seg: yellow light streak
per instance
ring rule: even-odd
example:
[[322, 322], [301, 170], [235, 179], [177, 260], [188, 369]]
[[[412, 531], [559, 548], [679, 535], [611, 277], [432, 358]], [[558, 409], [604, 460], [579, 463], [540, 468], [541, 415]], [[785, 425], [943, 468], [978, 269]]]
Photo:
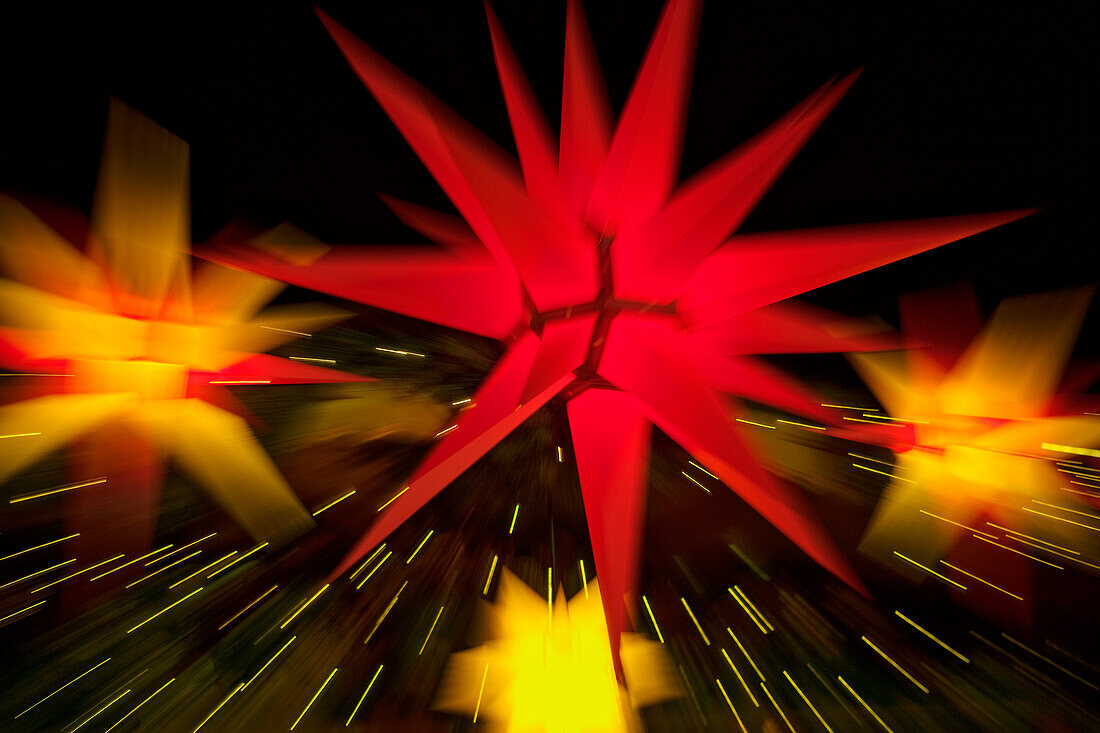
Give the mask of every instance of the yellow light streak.
[[209, 569], [238, 553], [238, 551], [234, 550], [220, 558], [197, 570], [173, 584], [169, 586], [169, 590], [173, 589]]
[[126, 633], [129, 634], [180, 604], [189, 599], [204, 589], [200, 587], [193, 591], [186, 596], [176, 601], [147, 619], [127, 630]]
[[72, 558], [70, 559], [35, 572], [21, 578], [11, 581], [0, 586], [1, 589], [17, 584], [21, 582], [74, 562], [76, 562], [76, 558]]
[[10, 499], [8, 503], [13, 504], [56, 494], [107, 482], [107, 477], [102, 477], [49, 490], [42, 492], [17, 496]]
[[701, 465], [689, 459], [689, 464], [699, 470], [705, 473], [710, 476], [716, 480], [720, 480], [719, 477], [712, 473]]
[[227, 570], [231, 567], [263, 549], [269, 545], [269, 542], [263, 542], [234, 559], [229, 563], [221, 568], [210, 574], [206, 579], [211, 579], [217, 575]]
[[489, 663], [486, 663], [485, 666], [475, 709], [473, 716], [472, 722], [476, 724], [482, 699], [488, 672]]
[[242, 687], [242, 690], [246, 688], [262, 674], [281, 654], [292, 643], [297, 639], [296, 634], [283, 644], [283, 645]]
[[930, 693], [929, 689], [921, 683], [899, 664], [888, 655], [864, 635], [860, 638], [883, 658], [926, 694]]
[[0, 434], [0, 439], [12, 438], [31, 437], [40, 436], [43, 434], [40, 432], [33, 432], [29, 433], [1, 435]]
[[290, 728], [293, 731], [308, 711], [312, 705], [322, 692], [329, 682], [337, 672], [339, 668], [334, 668], [327, 678], [321, 685], [302, 711]]
[[682, 474], [698, 486], [707, 493], [709, 494], [713, 493], [709, 489], [697, 480], [682, 470]]
[[244, 686], [243, 684], [238, 684], [198, 725], [193, 729], [192, 733], [197, 733], [224, 705], [228, 703], [230, 699], [236, 695]]
[[865, 412], [880, 412], [877, 409], [854, 406], [848, 406], [842, 405], [821, 403], [822, 408], [823, 407], [841, 409]]
[[407, 486], [402, 489], [390, 499], [382, 505], [376, 510], [380, 512], [396, 500], [411, 488], [410, 486]]
[[465, 398], [451, 403], [452, 406], [457, 406], [465, 404], [471, 402], [473, 398]]
[[386, 543], [384, 542], [369, 555], [359, 567], [359, 568], [354, 571], [349, 578], [349, 580], [354, 580], [357, 575], [386, 547]]
[[353, 489], [345, 493], [345, 494], [312, 512], [312, 516], [316, 517], [323, 512], [355, 494], [357, 490]]
[[76, 533], [71, 535], [40, 544], [8, 555], [0, 558], [0, 561], [6, 560], [26, 553], [59, 543], [80, 536], [80, 533]]
[[736, 585], [732, 586], [736, 593], [740, 595], [742, 599], [746, 602], [768, 629], [770, 631], [774, 631], [774, 628], [766, 618], [753, 603], [746, 593]]
[[880, 420], [884, 420], [904, 423], [925, 424], [930, 424], [930, 422], [925, 420], [921, 420], [901, 418], [884, 415], [872, 415], [864, 414], [863, 417], [868, 418], [874, 418]]
[[977, 534], [985, 536], [992, 539], [997, 539], [997, 535], [990, 534], [932, 513], [922, 509], [918, 512], [953, 525]]
[[433, 437], [437, 438], [441, 437], [449, 433], [458, 428], [457, 423], [439, 432]]
[[163, 547], [145, 554], [105, 572], [90, 578], [88, 582], [91, 582], [134, 564], [149, 557], [172, 547], [173, 547], [173, 544], [169, 544]]
[[246, 606], [231, 617], [216, 629], [219, 631], [223, 630], [227, 626], [262, 600], [279, 587], [278, 585], [274, 585]]
[[13, 717], [17, 719], [63, 690], [81, 679], [105, 664], [112, 659], [109, 657], [78, 676], [69, 682], [63, 685], [56, 690], [32, 705]]
[[988, 586], [1017, 599], [1023, 601], [1023, 598], [1000, 587], [971, 573], [949, 563], [943, 560], [940, 560], [941, 563], [960, 573], [979, 581]]
[[123, 697], [129, 694], [133, 690], [129, 689], [126, 689], [94, 712], [85, 718], [77, 725], [69, 730], [68, 733], [74, 733], [82, 727]]
[[384, 555], [377, 565], [362, 579], [356, 587], [356, 590], [360, 589], [370, 578], [384, 563], [392, 555], [392, 551], [387, 551], [386, 555]]
[[307, 338], [312, 338], [311, 334], [303, 332], [280, 328], [264, 325], [260, 325], [260, 328], [280, 332], [287, 333]]
[[645, 595], [643, 595], [642, 599], [647, 611], [658, 637], [660, 643], [664, 645], [665, 641], [650, 605]]
[[513, 534], [520, 506], [519, 504], [516, 504], [509, 528], [508, 533], [509, 535]]
[[148, 567], [161, 561], [175, 554], [188, 549], [199, 543], [211, 538], [218, 533], [214, 532], [206, 536], [187, 544], [175, 549], [170, 552], [145, 564]]
[[108, 733], [115, 728], [150, 700], [175, 681], [176, 678], [172, 678], [158, 689], [146, 698], [121, 718], [113, 725], [104, 732]]
[[892, 729], [885, 723], [882, 719], [844, 679], [838, 675], [838, 679], [855, 699], [861, 704], [888, 733], [893, 733]]
[[32, 609], [42, 605], [48, 601], [44, 600], [0, 618], [0, 624], [10, 619], [20, 615]]
[[440, 617], [445, 607], [441, 605], [439, 610], [429, 629], [429, 630], [418, 652], [418, 656], [421, 656], [429, 640]]
[[425, 359], [426, 355], [414, 352], [405, 351], [379, 347], [375, 347], [375, 350], [388, 353], [392, 353], [404, 356], [413, 356]]
[[1027, 553], [1022, 552], [996, 542], [987, 539], [978, 535], [973, 535], [975, 538], [987, 543], [1001, 548], [1022, 556], [1026, 557], [1042, 564], [1047, 565], [1060, 570], [1064, 569], [1062, 566], [1043, 560]]
[[963, 590], [967, 590], [966, 586], [964, 586], [910, 558], [894, 550], [893, 554], [909, 563], [918, 567], [948, 583]]
[[787, 726], [791, 733], [796, 733], [794, 728], [774, 697], [762, 681], [760, 684], [765, 693]]
[[1100, 569], [1100, 565], [1093, 564], [1081, 559], [1043, 546], [1018, 537], [1008, 536], [1007, 539], [1011, 539], [1035, 548], [1084, 565], [1095, 568]]
[[406, 561], [407, 565], [411, 563], [416, 556], [428, 541], [433, 534], [434, 534], [434, 530], [429, 530], [425, 537], [424, 537], [416, 548]]
[[[986, 524], [994, 527], [1011, 534], [1026, 538], [1035, 542], [1052, 547], [1056, 549], [1075, 554], [1080, 555], [1081, 553], [1071, 549], [1063, 547], [1021, 532], [986, 521]], [[1007, 539], [1014, 539], [1012, 536]]]
[[895, 614], [907, 623], [956, 657], [966, 663], [970, 663], [969, 659], [951, 647], [943, 641], [903, 614], [899, 610], [895, 610]]
[[681, 601], [686, 610], [703, 639], [706, 645], [710, 647], [710, 642], [689, 605], [684, 597], [681, 597]]
[[747, 420], [739, 418], [735, 418], [737, 422], [751, 425], [763, 428], [775, 430], [777, 428], [774, 426], [768, 425]]
[[811, 710], [815, 716], [824, 727], [828, 733], [833, 733], [832, 729], [824, 719], [816, 708], [787, 672], [786, 670], [782, 670], [784, 676]]
[[337, 360], [323, 358], [303, 357], [293, 357], [287, 357], [292, 360], [299, 361], [318, 363], [330, 364], [335, 365]]
[[483, 595], [487, 595], [495, 570], [498, 560], [498, 556], [494, 554], [490, 569], [483, 588]]
[[1100, 520], [1100, 515], [1096, 515], [1088, 512], [1083, 512], [1053, 504], [1041, 501], [1036, 499], [1032, 499], [1032, 502], [1047, 507], [1057, 509], [1061, 511], [1075, 514], [1098, 520]]
[[173, 567], [203, 552], [202, 550], [198, 550], [176, 561], [158, 569], [145, 576], [126, 585], [124, 588], [128, 589], [146, 580], [155, 576], [160, 573]]
[[744, 688], [750, 699], [755, 707], [759, 708], [759, 703], [758, 701], [737, 667], [732, 661], [725, 649], [723, 647], [720, 651]]
[[587, 579], [583, 559], [578, 561], [583, 587], [583, 591], [586, 599], [589, 597]]
[[349, 727], [352, 720], [365, 699], [371, 688], [382, 670], [384, 665], [380, 664], [374, 675], [364, 691], [362, 695], [346, 721], [345, 727]]
[[789, 425], [815, 430], [824, 431], [828, 429], [823, 426], [816, 426], [798, 422], [782, 419], [778, 419], [777, 422]]
[[109, 563], [126, 556], [123, 553], [68, 575], [32, 590], [31, 593], [36, 593], [58, 584], [72, 578]]
[[883, 471], [870, 467], [855, 463], [852, 463], [852, 466], [867, 471], [888, 477], [894, 480], [897, 480], [909, 483], [916, 483], [915, 480], [905, 478]]
[[1052, 515], [1025, 507], [1021, 507], [1022, 510], [1031, 513], [1046, 517], [1047, 518], [1081, 527], [1095, 531], [1100, 532], [1100, 528]]
[[563, 457], [562, 448], [560, 445], [556, 447], [558, 463], [562, 463], [563, 461]]
[[896, 468], [895, 464], [890, 462], [877, 459], [850, 452], [847, 454], [852, 457], [857, 458], [861, 460], [874, 462], [889, 466], [892, 468]]
[[284, 629], [288, 625], [299, 615], [315, 600], [326, 590], [330, 587], [330, 584], [326, 583], [311, 597], [302, 605], [284, 622], [280, 625], [279, 629]]
[[378, 619], [371, 631], [365, 639], [363, 643], [364, 645], [368, 643], [396, 603], [400, 594], [408, 584], [408, 581], [404, 581], [402, 585], [396, 593], [393, 598]]
[[748, 732], [719, 679], [715, 679], [716, 683], [739, 725], [739, 726], [743, 733], [748, 733]]
[[552, 566], [547, 571], [547, 592], [548, 614], [548, 628], [552, 628], [553, 612], [553, 596], [552, 573]]
[[904, 427], [904, 425], [897, 423], [884, 422], [877, 420], [870, 420], [861, 418], [845, 417], [841, 418], [844, 420], [875, 425], [897, 427]]
[[768, 632], [768, 628], [759, 621], [750, 609], [744, 602], [739, 595], [734, 592], [732, 588], [726, 588], [730, 594], [737, 602], [761, 632], [766, 635]]
[[728, 633], [735, 642], [742, 653], [753, 668], [762, 682], [766, 681], [764, 676], [759, 668], [749, 654], [746, 649], [729, 626], [726, 629]]
[[1100, 457], [1100, 450], [1096, 450], [1057, 444], [1049, 443], [1042, 443], [1040, 447], [1044, 450], [1096, 457]]

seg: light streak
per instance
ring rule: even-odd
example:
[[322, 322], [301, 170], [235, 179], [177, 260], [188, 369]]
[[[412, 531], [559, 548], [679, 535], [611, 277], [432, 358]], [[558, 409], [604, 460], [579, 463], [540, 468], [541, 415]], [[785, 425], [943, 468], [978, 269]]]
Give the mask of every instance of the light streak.
[[215, 532], [178, 548], [170, 552], [147, 563], [146, 564], [146, 568], [169, 557], [179, 552], [181, 552], [191, 547], [216, 535], [217, 533]]
[[176, 601], [147, 619], [127, 630], [126, 633], [129, 634], [180, 604], [189, 599], [204, 589], [200, 587], [193, 591], [186, 596]]
[[993, 541], [984, 538], [978, 535], [973, 535], [975, 538], [987, 543], [1001, 548], [1036, 561], [1042, 564], [1047, 565], [1060, 570], [1064, 569], [1062, 566], [1046, 561], [1026, 553], [1014, 549]]
[[759, 703], [752, 691], [736, 666], [732, 661], [725, 649], [723, 647], [720, 651], [744, 688], [750, 699], [755, 707], [759, 708]]
[[726, 588], [730, 594], [737, 602], [761, 632], [766, 635], [768, 632], [768, 628], [763, 625], [756, 617], [739, 595], [734, 592], [732, 588]]
[[915, 685], [925, 693], [929, 694], [929, 689], [921, 683], [899, 664], [888, 655], [880, 648], [865, 636], [861, 636], [861, 639], [896, 669], [900, 672]]
[[362, 643], [367, 644], [396, 603], [400, 594], [409, 583], [406, 579], [386, 608], [379, 617], [371, 631]]
[[176, 561], [158, 569], [145, 576], [126, 585], [124, 589], [128, 589], [144, 581], [189, 559], [202, 553], [202, 550], [198, 550]]
[[0, 435], [0, 439], [12, 438], [31, 437], [41, 436], [43, 434], [40, 432], [32, 432], [30, 433], [16, 434]]
[[74, 733], [97, 716], [123, 697], [129, 694], [133, 690], [127, 689], [115, 697], [85, 718], [77, 725], [66, 732], [69, 733]]
[[429, 530], [428, 532], [413, 552], [406, 561], [406, 565], [410, 564], [419, 552], [429, 540], [432, 535], [434, 534], [434, 530]]
[[751, 608], [763, 623], [767, 626], [769, 631], [774, 631], [774, 628], [766, 618], [753, 603], [746, 593], [736, 585], [732, 586], [736, 593], [740, 595]]
[[466, 398], [461, 400], [455, 401], [450, 404], [453, 406], [458, 406], [464, 404], [470, 403], [472, 400], [472, 398]]
[[508, 532], [509, 535], [513, 534], [520, 506], [520, 505], [516, 503], [513, 515]]
[[578, 561], [579, 565], [579, 568], [582, 580], [584, 594], [586, 599], [589, 597], [588, 590], [586, 574], [583, 559]]
[[123, 553], [68, 575], [32, 590], [31, 593], [36, 593], [94, 569], [124, 557]]
[[356, 493], [356, 489], [352, 489], [345, 494], [312, 512], [312, 516], [316, 517], [316, 516], [342, 501], [350, 497]]
[[855, 691], [840, 675], [838, 679], [844, 686], [855, 698], [874, 718], [884, 729], [890, 733], [894, 733], [892, 730], [882, 719]]
[[706, 645], [710, 647], [710, 642], [698, 621], [695, 615], [688, 604], [685, 598], [681, 596], [681, 601], [686, 610], [703, 639]]
[[387, 551], [386, 555], [384, 555], [377, 565], [362, 579], [356, 587], [356, 590], [360, 589], [370, 578], [384, 563], [392, 554], [392, 551]]
[[218, 632], [222, 630], [227, 626], [262, 600], [279, 587], [278, 585], [274, 585], [222, 624], [217, 628]]
[[486, 663], [483, 674], [483, 678], [481, 683], [473, 717], [472, 722], [476, 724], [482, 699], [488, 672], [489, 663]]
[[547, 594], [548, 608], [548, 628], [552, 628], [553, 610], [553, 596], [552, 573], [552, 567], [547, 568], [547, 588], [548, 596]]
[[217, 385], [242, 385], [265, 384], [270, 384], [272, 380], [211, 380], [208, 384]]
[[927, 637], [961, 660], [966, 663], [970, 663], [969, 659], [948, 645], [943, 641], [921, 626], [897, 610], [896, 609], [895, 614], [900, 618], [919, 631]]
[[896, 468], [895, 464], [890, 462], [877, 459], [850, 452], [847, 454], [852, 457], [857, 458], [861, 460], [874, 462], [889, 466], [892, 468]]
[[730, 627], [725, 628], [729, 634], [755, 671], [762, 682], [766, 681], [764, 676], [739, 639], [734, 633]]
[[717, 476], [709, 471], [704, 467], [689, 459], [689, 464], [708, 475], [717, 480], [722, 480]]
[[559, 444], [556, 449], [558, 462], [561, 463], [563, 462], [563, 457], [562, 448]]
[[234, 559], [226, 565], [210, 574], [206, 579], [211, 579], [217, 575], [229, 569], [229, 568], [268, 546], [270, 542], [263, 542]]
[[[992, 539], [997, 539], [997, 535], [990, 534], [932, 513], [922, 509], [918, 512], [953, 525], [977, 534], [985, 536]], [[991, 524], [988, 521], [987, 524]]]
[[357, 575], [386, 547], [386, 543], [384, 541], [364, 561], [350, 576], [348, 580], [354, 580]]
[[237, 554], [238, 550], [234, 550], [220, 558], [197, 570], [173, 584], [169, 586], [169, 590], [173, 589], [205, 571], [213, 567], [227, 559]]
[[113, 725], [104, 732], [108, 733], [122, 723], [126, 719], [140, 708], [146, 703], [175, 681], [176, 678], [172, 678], [158, 689], [146, 698], [121, 718]]
[[20, 713], [13, 717], [17, 719], [63, 690], [110, 661], [110, 656], [101, 662], [75, 678], [69, 682], [63, 685], [56, 690], [32, 705]]
[[904, 427], [904, 425], [898, 423], [884, 422], [877, 420], [870, 420], [861, 418], [845, 417], [841, 418], [844, 420], [875, 425], [895, 427]]
[[1025, 507], [1021, 507], [1022, 510], [1031, 513], [1046, 517], [1047, 518], [1081, 527], [1095, 531], [1100, 532], [1100, 528], [1099, 528], [1082, 523], [1052, 515]]
[[105, 572], [90, 578], [88, 582], [91, 582], [134, 564], [151, 556], [170, 548], [174, 546], [173, 544], [169, 544], [163, 547], [145, 554]]
[[326, 583], [311, 597], [303, 604], [285, 621], [280, 625], [279, 629], [284, 629], [288, 625], [299, 615], [315, 600], [326, 590], [330, 587], [330, 584]]
[[850, 410], [865, 412], [879, 412], [878, 409], [861, 407], [821, 403], [822, 407]]
[[1064, 512], [1072, 513], [1094, 519], [1100, 520], [1100, 516], [1087, 512], [1079, 511], [1053, 504], [1041, 501], [1036, 499], [1032, 499], [1032, 502], [1047, 507], [1057, 509]]
[[908, 557], [894, 550], [893, 554], [902, 559], [922, 569], [946, 582], [963, 590], [967, 590], [966, 586], [960, 584]]
[[384, 665], [380, 664], [374, 675], [364, 691], [362, 695], [346, 721], [345, 727], [349, 727], [352, 720], [365, 699], [371, 688], [382, 670]]
[[646, 596], [642, 595], [642, 599], [661, 644], [665, 644], [665, 641]]
[[811, 710], [828, 733], [833, 733], [832, 729], [824, 719], [816, 708], [787, 672], [786, 670], [783, 670], [783, 675], [788, 681]]
[[[1056, 549], [1075, 554], [1080, 556], [1080, 552], [1051, 543], [1021, 532], [1004, 527], [987, 521], [986, 524], [1002, 530], [1011, 534], [1026, 538], [1035, 542], [1052, 547]], [[1015, 539], [1012, 536], [1008, 539]]]
[[458, 428], [457, 423], [439, 432], [433, 437], [437, 438], [441, 437], [449, 433]]
[[681, 473], [707, 493], [709, 494], [713, 493], [707, 487], [697, 480], [685, 472], [683, 470]]
[[900, 418], [883, 415], [872, 415], [864, 414], [863, 417], [905, 423], [926, 424], [930, 424], [929, 421], [921, 420]]
[[246, 688], [262, 674], [280, 655], [289, 645], [297, 639], [296, 635], [290, 638], [247, 682], [243, 684], [241, 688], [242, 690]]
[[402, 489], [390, 499], [382, 505], [376, 510], [380, 512], [392, 503], [411, 488], [410, 486], [407, 486]]
[[293, 731], [308, 711], [312, 705], [322, 692], [332, 678], [337, 672], [339, 668], [334, 668], [327, 678], [321, 685], [302, 711], [289, 730]]
[[196, 733], [234, 696], [243, 688], [244, 684], [238, 684], [205, 718], [193, 729], [192, 733]]
[[94, 479], [41, 492], [23, 495], [11, 498], [9, 503], [12, 504], [52, 495], [77, 489], [100, 484], [107, 482], [107, 477], [101, 477]]
[[71, 535], [57, 539], [32, 547], [16, 552], [0, 558], [0, 561], [6, 560], [29, 552], [49, 546], [80, 536], [80, 533], [76, 533]]
[[429, 629], [429, 630], [418, 652], [418, 656], [422, 655], [422, 654], [445, 607], [441, 605], [439, 610]]
[[311, 334], [297, 331], [264, 325], [259, 326], [265, 329], [280, 332], [287, 333], [307, 338], [312, 338]]
[[1100, 450], [1096, 450], [1049, 443], [1042, 443], [1040, 447], [1044, 450], [1096, 457], [1100, 457]]
[[498, 559], [498, 556], [494, 554], [490, 569], [483, 588], [483, 595], [487, 595], [494, 574]]
[[0, 589], [6, 588], [21, 582], [74, 562], [76, 562], [76, 558], [72, 558], [70, 559], [35, 572], [21, 578], [11, 581], [0, 586]]
[[916, 483], [915, 480], [905, 478], [883, 471], [874, 468], [861, 465], [862, 464], [852, 463], [852, 466], [867, 471], [888, 477], [892, 479], [910, 483]]
[[785, 424], [804, 428], [823, 431], [827, 430], [827, 428], [823, 426], [816, 426], [798, 422], [781, 419], [777, 419], [777, 422]]
[[309, 362], [318, 363], [330, 364], [335, 365], [337, 362], [333, 359], [320, 358], [308, 357], [293, 357], [287, 357], [292, 360]]
[[39, 602], [15, 612], [12, 613], [0, 618], [0, 624], [12, 618], [20, 615], [32, 609], [42, 605], [48, 601], [44, 600]]
[[413, 352], [398, 350], [380, 347], [375, 347], [375, 350], [388, 353], [392, 353], [404, 356], [413, 356], [422, 358], [426, 358], [424, 354]]
[[971, 573], [949, 563], [943, 560], [939, 561], [946, 566], [951, 568], [956, 571], [981, 582], [986, 585], [1015, 598], [1022, 601], [1025, 599], [1000, 587]]
[[741, 423], [748, 424], [759, 427], [769, 429], [775, 430], [777, 428], [774, 426], [768, 425], [747, 420], [739, 418], [735, 418], [736, 421]]
[[743, 733], [748, 733], [748, 732], [719, 679], [714, 679], [723, 696], [734, 715]]
[[794, 728], [774, 697], [762, 681], [760, 684], [765, 693], [787, 726], [791, 733], [796, 733]]

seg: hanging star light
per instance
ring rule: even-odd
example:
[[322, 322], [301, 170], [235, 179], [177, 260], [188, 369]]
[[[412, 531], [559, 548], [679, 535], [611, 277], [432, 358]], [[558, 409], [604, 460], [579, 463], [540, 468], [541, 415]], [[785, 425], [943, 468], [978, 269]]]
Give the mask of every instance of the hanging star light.
[[319, 16], [353, 68], [459, 211], [465, 221], [387, 198], [398, 217], [443, 248], [336, 249], [309, 267], [293, 267], [253, 253], [212, 252], [208, 256], [312, 289], [507, 342], [507, 350], [455, 423], [336, 570], [342, 573], [556, 394], [569, 399], [568, 416], [612, 646], [615, 650], [636, 592], [651, 425], [661, 428], [820, 564], [858, 589], [863, 587], [801, 497], [770, 477], [757, 463], [728, 413], [723, 392], [825, 420], [817, 400], [752, 354], [845, 351], [883, 347], [880, 340], [835, 325], [836, 317], [780, 300], [1020, 218], [1026, 211], [731, 236], [855, 80], [857, 73], [828, 82], [766, 129], [691, 179], [677, 183], [700, 1], [669, 0], [617, 124], [614, 128], [606, 91], [579, 1], [568, 3], [560, 139], [556, 139], [491, 9], [487, 9], [494, 54], [519, 158], [515, 160], [325, 14]]
[[436, 709], [469, 714], [505, 731], [559, 733], [586, 731], [593, 733], [623, 733], [642, 729], [635, 710], [680, 695], [671, 661], [660, 644], [633, 634], [623, 634], [622, 656], [630, 691], [618, 682], [609, 648], [599, 586], [594, 580], [567, 602], [560, 588], [554, 601], [539, 594], [505, 569], [489, 617], [490, 638], [482, 645], [452, 655], [435, 704]]
[[1068, 560], [1079, 563], [1083, 546], [1096, 545], [1094, 532], [1087, 532], [1087, 492], [1065, 490], [1073, 476], [1062, 471], [1052, 459], [1059, 448], [1095, 445], [1100, 439], [1100, 419], [1067, 411], [1054, 398], [1091, 298], [1091, 288], [1005, 299], [982, 328], [979, 309], [968, 294], [947, 295], [935, 292], [904, 298], [901, 304], [903, 330], [924, 348], [874, 354], [851, 354], [851, 362], [891, 417], [892, 426], [867, 427], [863, 439], [888, 446], [898, 454], [891, 477], [866, 530], [860, 550], [895, 567], [904, 567], [895, 552], [926, 565], [937, 563], [960, 538], [992, 539], [1032, 553], [1025, 543]]
[[[188, 145], [142, 116], [113, 99], [87, 251], [74, 247], [19, 203], [0, 197], [0, 271], [10, 279], [0, 279], [0, 364], [44, 381], [47, 392], [0, 408], [0, 481], [4, 481], [51, 452], [77, 440], [72, 466], [79, 478], [106, 477], [65, 497], [76, 502], [75, 521], [90, 524], [78, 542], [87, 542], [90, 528], [115, 548], [138, 549], [149, 544], [156, 526], [162, 455], [176, 460], [255, 540], [277, 544], [313, 527], [312, 519], [241, 417], [224, 408], [243, 410], [226, 385], [360, 381], [364, 378], [261, 353], [347, 316], [342, 312], [322, 306], [285, 306], [259, 312], [285, 285], [261, 276], [204, 262], [193, 275], [189, 250]], [[305, 236], [282, 229], [276, 238], [282, 244], [256, 243], [270, 250]], [[302, 241], [303, 252], [318, 247]]]

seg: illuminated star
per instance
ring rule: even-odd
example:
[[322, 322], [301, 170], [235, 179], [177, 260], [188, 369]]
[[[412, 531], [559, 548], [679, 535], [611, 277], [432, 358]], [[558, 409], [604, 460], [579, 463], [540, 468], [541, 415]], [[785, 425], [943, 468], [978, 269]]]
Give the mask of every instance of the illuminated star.
[[[363, 378], [260, 353], [346, 317], [342, 312], [317, 306], [284, 306], [259, 312], [285, 285], [261, 276], [205, 262], [192, 274], [189, 225], [188, 148], [184, 142], [118, 102], [113, 100], [87, 250], [74, 247], [17, 201], [0, 197], [0, 270], [9, 279], [0, 279], [0, 363], [12, 370], [41, 377], [39, 395], [0, 408], [0, 435], [24, 435], [0, 440], [0, 482], [48, 454], [77, 440], [70, 467], [85, 476], [106, 475], [105, 486], [82, 489], [64, 497], [76, 503], [77, 522], [92, 521], [109, 543], [137, 549], [153, 539], [163, 457], [170, 457], [256, 540], [277, 544], [313, 527], [313, 520], [241, 417], [221, 407], [240, 408], [227, 385], [351, 381]], [[102, 491], [110, 492], [113, 515], [105, 523]], [[305, 237], [282, 228], [279, 241]], [[261, 236], [256, 245], [272, 249]]]
[[925, 348], [874, 354], [853, 354], [848, 358], [898, 426], [876, 428], [872, 439], [898, 452], [891, 479], [876, 508], [861, 545], [862, 551], [900, 566], [894, 556], [895, 547], [914, 560], [934, 564], [962, 537], [978, 533], [996, 539], [1002, 528], [1035, 533], [1062, 545], [1079, 546], [1093, 534], [1079, 528], [1089, 521], [1072, 512], [1082, 509], [1073, 493], [1062, 490], [1073, 477], [1060, 472], [1044, 446], [1090, 446], [1100, 441], [1100, 420], [1090, 416], [1058, 413], [1055, 394], [1091, 298], [1089, 288], [1005, 299], [983, 328], [973, 297], [949, 297], [937, 292], [902, 299], [901, 314], [905, 334]]
[[734, 234], [752, 209], [853, 83], [857, 73], [828, 82], [759, 134], [687, 181], [679, 182], [679, 164], [701, 2], [669, 0], [616, 125], [579, 1], [568, 3], [560, 136], [554, 135], [491, 9], [488, 18], [495, 60], [518, 154], [517, 161], [322, 12], [322, 20], [353, 68], [453, 203], [463, 219], [387, 199], [402, 221], [443, 247], [336, 249], [309, 267], [293, 267], [256, 254], [224, 252], [209, 255], [292, 283], [506, 342], [507, 350], [456, 422], [337, 569], [344, 572], [553, 396], [565, 398], [612, 647], [617, 649], [628, 606], [635, 602], [651, 425], [668, 434], [820, 564], [858, 589], [863, 586], [801, 497], [762, 470], [726, 409], [729, 393], [824, 420], [816, 399], [752, 355], [882, 348], [881, 341], [836, 325], [837, 317], [781, 300], [1019, 218], [1027, 211], [767, 233]]

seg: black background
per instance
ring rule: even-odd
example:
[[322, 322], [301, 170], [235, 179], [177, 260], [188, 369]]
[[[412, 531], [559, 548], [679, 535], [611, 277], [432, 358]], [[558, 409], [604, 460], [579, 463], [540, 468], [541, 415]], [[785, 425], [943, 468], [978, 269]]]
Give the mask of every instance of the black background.
[[[861, 79], [744, 225], [747, 231], [1032, 207], [1043, 209], [1031, 219], [823, 289], [809, 298], [853, 315], [876, 314], [895, 322], [897, 293], [971, 279], [987, 309], [1006, 295], [1093, 281], [1100, 260], [1094, 238], [1095, 32], [1087, 3], [791, 3], [711, 2], [704, 7], [683, 164], [686, 177], [770, 122], [830, 76], [864, 66]], [[375, 198], [375, 190], [447, 208], [444, 197], [337, 51], [306, 2], [228, 3], [9, 3], [0, 16], [4, 111], [0, 123], [0, 189], [89, 210], [109, 95], [115, 95], [191, 142], [194, 238], [200, 242], [237, 216], [266, 227], [288, 219], [329, 242], [418, 242]], [[324, 2], [324, 9], [507, 148], [512, 141], [494, 69], [482, 5], [477, 0], [376, 2]], [[559, 115], [565, 2], [499, 2], [496, 10], [551, 121]], [[615, 108], [625, 97], [660, 10], [657, 0], [602, 0], [585, 4]], [[1093, 313], [1079, 348], [1091, 352], [1097, 317]]]

